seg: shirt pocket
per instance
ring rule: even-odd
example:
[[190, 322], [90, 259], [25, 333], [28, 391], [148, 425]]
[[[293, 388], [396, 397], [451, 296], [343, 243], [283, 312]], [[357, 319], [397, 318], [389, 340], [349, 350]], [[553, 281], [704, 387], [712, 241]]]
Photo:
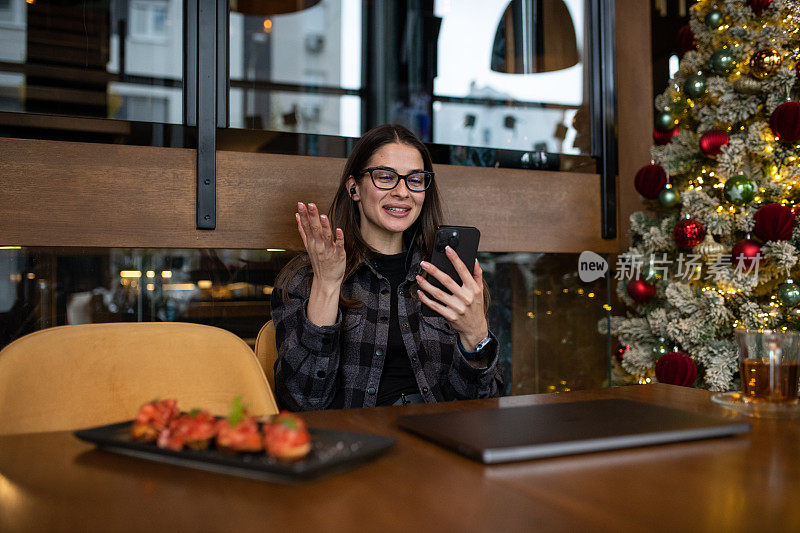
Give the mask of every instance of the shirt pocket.
[[349, 331], [362, 325], [364, 318], [364, 313], [359, 310], [348, 310], [350, 309], [344, 311], [344, 315], [342, 319], [342, 327], [343, 331]]
[[356, 349], [364, 338], [367, 323], [363, 309], [346, 309], [342, 318], [342, 326], [341, 333], [344, 352], [351, 352]]
[[423, 333], [423, 337], [429, 336], [432, 333], [448, 337], [457, 335], [448, 321], [443, 317], [439, 315], [429, 315], [421, 314], [423, 328], [428, 330], [427, 335]]

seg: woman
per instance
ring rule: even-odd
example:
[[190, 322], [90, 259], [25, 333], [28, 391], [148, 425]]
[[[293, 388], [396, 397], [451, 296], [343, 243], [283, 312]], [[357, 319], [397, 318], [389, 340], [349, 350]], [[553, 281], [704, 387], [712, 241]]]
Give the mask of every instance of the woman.
[[[296, 258], [279, 274], [272, 296], [272, 312], [279, 354], [275, 367], [276, 394], [282, 407], [298, 410], [401, 404], [498, 396], [501, 386], [497, 339], [489, 332], [486, 317], [489, 296], [477, 260], [470, 270], [451, 248], [446, 252], [463, 281], [463, 286], [423, 259], [430, 259], [436, 226], [442, 221], [441, 209], [429, 151], [410, 131], [401, 126], [385, 125], [370, 130], [357, 143], [347, 161], [328, 217], [313, 204], [298, 203], [297, 225], [307, 253]], [[437, 278], [453, 293], [448, 294], [431, 285], [420, 273]]]

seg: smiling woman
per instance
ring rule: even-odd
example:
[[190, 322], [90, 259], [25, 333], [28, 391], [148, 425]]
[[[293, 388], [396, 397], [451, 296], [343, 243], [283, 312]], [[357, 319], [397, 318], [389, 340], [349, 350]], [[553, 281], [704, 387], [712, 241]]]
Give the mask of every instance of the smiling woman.
[[[499, 342], [489, 331], [486, 316], [488, 293], [479, 264], [465, 265], [451, 249], [447, 253], [461, 279], [459, 283], [429, 263], [435, 229], [441, 222], [441, 208], [430, 156], [426, 147], [405, 127], [386, 124], [369, 131], [359, 140], [347, 161], [329, 215], [320, 214], [317, 205], [298, 202], [297, 223], [306, 251], [280, 273], [271, 302], [279, 354], [275, 369], [276, 392], [282, 405], [293, 410], [401, 404], [497, 396], [502, 388], [502, 372], [498, 363]], [[440, 281], [452, 294], [439, 290], [418, 274], [422, 271]]]

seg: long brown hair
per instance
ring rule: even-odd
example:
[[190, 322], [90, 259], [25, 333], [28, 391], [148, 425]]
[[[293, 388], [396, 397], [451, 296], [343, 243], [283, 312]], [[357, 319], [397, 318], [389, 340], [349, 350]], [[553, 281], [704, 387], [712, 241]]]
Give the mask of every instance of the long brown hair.
[[[424, 163], [424, 170], [432, 171], [432, 159], [426, 146], [410, 131], [402, 125], [387, 124], [373, 128], [363, 135], [356, 144], [347, 160], [342, 173], [338, 187], [328, 213], [332, 229], [339, 228], [343, 229], [346, 260], [344, 279], [348, 279], [361, 263], [376, 251], [365, 242], [360, 230], [360, 216], [357, 204], [351, 199], [347, 186], [347, 181], [351, 176], [358, 181], [369, 178], [361, 172], [375, 152], [385, 145], [395, 143], [404, 144], [414, 148], [420, 153]], [[442, 212], [436, 180], [425, 190], [425, 198], [418, 219], [404, 232], [403, 239], [408, 249], [415, 245], [424, 259], [428, 260], [432, 252], [436, 228], [442, 223]], [[299, 270], [310, 264], [308, 254], [302, 254], [288, 263], [280, 273], [276, 281], [276, 286], [282, 290], [285, 299], [289, 282]], [[340, 305], [344, 307], [356, 307], [362, 303], [347, 298], [340, 293]]]

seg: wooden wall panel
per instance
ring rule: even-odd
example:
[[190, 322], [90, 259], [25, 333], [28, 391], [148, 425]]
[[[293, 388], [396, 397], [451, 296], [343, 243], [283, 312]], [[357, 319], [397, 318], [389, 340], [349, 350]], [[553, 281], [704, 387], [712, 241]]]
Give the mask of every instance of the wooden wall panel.
[[[217, 153], [217, 230], [202, 231], [195, 229], [195, 154], [194, 150], [13, 139], [0, 139], [0, 178], [4, 186], [0, 201], [0, 244], [34, 246], [221, 248], [300, 248], [293, 215], [298, 200], [313, 201], [327, 208], [343, 164], [341, 159], [233, 152]], [[482, 251], [578, 252], [589, 249], [599, 252], [615, 252], [618, 242], [600, 239], [599, 180], [597, 175], [440, 165], [436, 169], [449, 223], [474, 225], [482, 229]]]
[[636, 171], [650, 161], [649, 148], [653, 142], [651, 133], [653, 129], [652, 61], [651, 42], [650, 2], [638, 0], [616, 0], [616, 32], [618, 80], [617, 84], [619, 161], [618, 202], [619, 238], [621, 249], [626, 249], [630, 243], [628, 234], [630, 227], [629, 218], [631, 213], [644, 208], [641, 198], [635, 190], [633, 184]]

